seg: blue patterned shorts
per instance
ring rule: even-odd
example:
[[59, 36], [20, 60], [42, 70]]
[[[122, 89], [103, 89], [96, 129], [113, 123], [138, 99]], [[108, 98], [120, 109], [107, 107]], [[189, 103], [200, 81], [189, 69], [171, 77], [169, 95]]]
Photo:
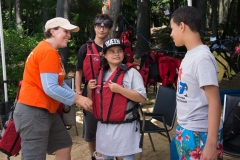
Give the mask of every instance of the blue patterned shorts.
[[[202, 152], [206, 142], [207, 136], [207, 132], [197, 132], [185, 129], [180, 126], [177, 126], [176, 131], [176, 146], [179, 157], [180, 160], [200, 160], [201, 152]], [[218, 160], [222, 160], [223, 158], [223, 154], [222, 133], [222, 129], [218, 131], [218, 135], [217, 146]]]

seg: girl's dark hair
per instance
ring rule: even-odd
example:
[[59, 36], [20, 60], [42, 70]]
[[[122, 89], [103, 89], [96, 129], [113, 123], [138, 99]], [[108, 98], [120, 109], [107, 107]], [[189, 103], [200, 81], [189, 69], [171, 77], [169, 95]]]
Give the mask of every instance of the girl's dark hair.
[[191, 6], [185, 6], [180, 8], [179, 8], [175, 11], [174, 12], [171, 16], [171, 18], [175, 24], [176, 23], [179, 26], [181, 22], [182, 22], [187, 25], [188, 25], [191, 30], [191, 31], [196, 32], [200, 32], [201, 26], [201, 15], [197, 9]]
[[[52, 36], [51, 31], [50, 33], [50, 29], [46, 30], [48, 31], [44, 31], [44, 35], [46, 39], [49, 38], [53, 37]], [[61, 27], [56, 27], [52, 29], [57, 30]]]
[[[108, 70], [110, 68], [107, 60], [103, 55], [101, 58], [101, 68], [105, 69], [103, 70]], [[122, 62], [124, 64], [126, 64], [128, 62], [128, 58], [126, 54], [124, 54], [124, 58]]]

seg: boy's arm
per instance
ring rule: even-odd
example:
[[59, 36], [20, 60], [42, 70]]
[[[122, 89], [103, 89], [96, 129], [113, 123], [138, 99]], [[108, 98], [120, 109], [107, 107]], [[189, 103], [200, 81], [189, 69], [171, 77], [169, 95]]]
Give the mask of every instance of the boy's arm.
[[83, 72], [81, 71], [83, 70], [77, 70], [75, 74], [75, 81], [76, 93], [82, 92], [81, 91], [82, 77]]
[[94, 79], [90, 79], [92, 80], [89, 80], [87, 88], [87, 97], [92, 100], [92, 90], [96, 88], [97, 87], [96, 82], [96, 80]]
[[205, 94], [209, 104], [208, 115], [208, 135], [207, 137], [206, 144], [201, 155], [201, 160], [210, 159], [217, 159], [217, 145], [218, 133], [220, 121], [222, 107], [221, 106], [220, 100], [219, 91], [218, 87], [213, 85], [208, 85], [210, 86], [204, 86], [204, 88]]
[[83, 64], [86, 54], [87, 50], [86, 52], [86, 44], [83, 44], [80, 48], [77, 55], [76, 73], [75, 74], [75, 85], [76, 91], [79, 95], [79, 92], [83, 92], [81, 90], [82, 79], [83, 75]]

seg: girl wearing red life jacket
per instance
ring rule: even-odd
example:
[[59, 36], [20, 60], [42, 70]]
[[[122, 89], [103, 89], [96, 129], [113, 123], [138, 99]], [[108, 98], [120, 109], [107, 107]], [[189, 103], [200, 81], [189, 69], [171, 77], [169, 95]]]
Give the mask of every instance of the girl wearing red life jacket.
[[[104, 57], [102, 63], [103, 68], [101, 69], [97, 79], [90, 80], [88, 84], [88, 97], [93, 99], [93, 104], [94, 116], [99, 120], [96, 135], [96, 159], [102, 158], [103, 159], [112, 159], [116, 157], [123, 160], [134, 160], [134, 154], [141, 152], [143, 150], [139, 147], [140, 135], [140, 126], [136, 119], [132, 118], [129, 119], [129, 112], [134, 113], [128, 109], [134, 108], [134, 104], [138, 104], [139, 102], [144, 103], [146, 99], [146, 92], [143, 84], [143, 80], [140, 74], [137, 70], [127, 63], [127, 57], [125, 57], [123, 52], [125, 45], [118, 39], [111, 38], [105, 41], [103, 45], [103, 51]], [[122, 110], [126, 114], [116, 114]]]

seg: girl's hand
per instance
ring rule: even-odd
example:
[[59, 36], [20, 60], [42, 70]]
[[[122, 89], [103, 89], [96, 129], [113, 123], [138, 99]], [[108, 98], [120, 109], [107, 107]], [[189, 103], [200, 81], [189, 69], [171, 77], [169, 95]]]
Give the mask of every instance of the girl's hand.
[[109, 87], [111, 91], [116, 93], [120, 93], [120, 91], [123, 87], [122, 86], [118, 84], [113, 82], [110, 80], [108, 84]]

